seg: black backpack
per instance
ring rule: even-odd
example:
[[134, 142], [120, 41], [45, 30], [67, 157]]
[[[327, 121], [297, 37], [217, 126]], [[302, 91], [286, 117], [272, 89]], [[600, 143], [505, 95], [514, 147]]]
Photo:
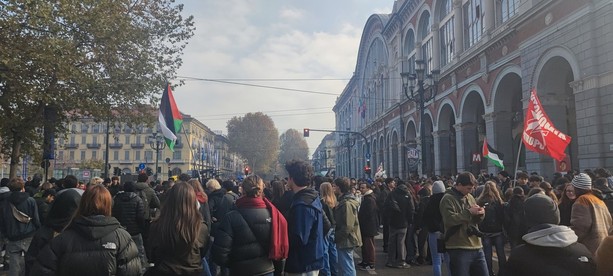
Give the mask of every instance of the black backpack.
[[485, 209], [485, 215], [483, 221], [479, 224], [479, 228], [482, 232], [489, 233], [495, 233], [502, 232], [503, 218], [504, 218], [503, 207], [499, 202], [495, 201], [484, 207]]

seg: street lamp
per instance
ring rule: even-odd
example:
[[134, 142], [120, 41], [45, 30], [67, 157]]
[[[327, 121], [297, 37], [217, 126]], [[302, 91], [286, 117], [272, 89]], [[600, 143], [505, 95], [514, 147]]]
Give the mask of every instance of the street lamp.
[[158, 170], [159, 152], [165, 149], [166, 145], [162, 136], [158, 135], [157, 131], [151, 135], [149, 142], [149, 145], [151, 149], [155, 150], [156, 153], [155, 166], [154, 180], [158, 181], [157, 180], [158, 174]]
[[[415, 60], [415, 73], [407, 72], [401, 72], [400, 74], [402, 78], [403, 86], [403, 92], [409, 100], [415, 102], [420, 113], [420, 129], [421, 151], [420, 155], [422, 162], [422, 175], [425, 175], [429, 168], [429, 162], [427, 166], [425, 161], [429, 161], [423, 158], [426, 151], [425, 130], [424, 118], [425, 114], [425, 103], [434, 99], [436, 95], [440, 74], [440, 70], [432, 70], [429, 75], [425, 73], [425, 64], [423, 60]], [[426, 79], [429, 83], [428, 87], [424, 87]], [[402, 68], [409, 68], [403, 64]], [[417, 88], [415, 85], [415, 81], [417, 81]]]

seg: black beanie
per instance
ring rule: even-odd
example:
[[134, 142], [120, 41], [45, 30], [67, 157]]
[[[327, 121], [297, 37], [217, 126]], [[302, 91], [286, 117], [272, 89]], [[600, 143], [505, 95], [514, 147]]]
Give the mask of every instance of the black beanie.
[[558, 206], [549, 196], [541, 194], [534, 194], [525, 200], [524, 206], [525, 222], [528, 229], [534, 226], [542, 224], [554, 224], [556, 225], [560, 223], [560, 215], [559, 211]]

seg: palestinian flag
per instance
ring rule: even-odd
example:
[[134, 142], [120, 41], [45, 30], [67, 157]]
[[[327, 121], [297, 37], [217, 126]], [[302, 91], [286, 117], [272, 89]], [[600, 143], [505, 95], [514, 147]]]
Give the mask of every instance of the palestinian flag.
[[483, 157], [488, 158], [492, 163], [493, 161], [494, 165], [504, 170], [503, 158], [504, 156], [503, 154], [497, 151], [487, 144], [487, 139], [484, 139], [482, 153]]
[[171, 151], [174, 151], [174, 146], [177, 139], [177, 136], [181, 129], [182, 124], [183, 120], [182, 116], [177, 107], [174, 99], [171, 87], [168, 82], [164, 91], [162, 97], [159, 109], [159, 113], [158, 117], [160, 128], [168, 146]]

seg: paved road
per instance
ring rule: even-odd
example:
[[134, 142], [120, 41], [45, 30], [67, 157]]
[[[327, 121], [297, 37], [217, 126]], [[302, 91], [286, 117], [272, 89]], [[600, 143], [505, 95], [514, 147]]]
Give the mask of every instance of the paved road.
[[[432, 266], [430, 265], [413, 266], [407, 269], [399, 269], [386, 267], [385, 264], [387, 257], [387, 253], [383, 253], [382, 243], [383, 245], [382, 236], [381, 234], [375, 238], [376, 258], [376, 264], [375, 271], [365, 271], [357, 270], [357, 275], [400, 275], [407, 276], [405, 275], [418, 276], [428, 276], [432, 275]], [[354, 258], [356, 263], [358, 263], [362, 260], [360, 259], [361, 251], [359, 248], [354, 254]]]

